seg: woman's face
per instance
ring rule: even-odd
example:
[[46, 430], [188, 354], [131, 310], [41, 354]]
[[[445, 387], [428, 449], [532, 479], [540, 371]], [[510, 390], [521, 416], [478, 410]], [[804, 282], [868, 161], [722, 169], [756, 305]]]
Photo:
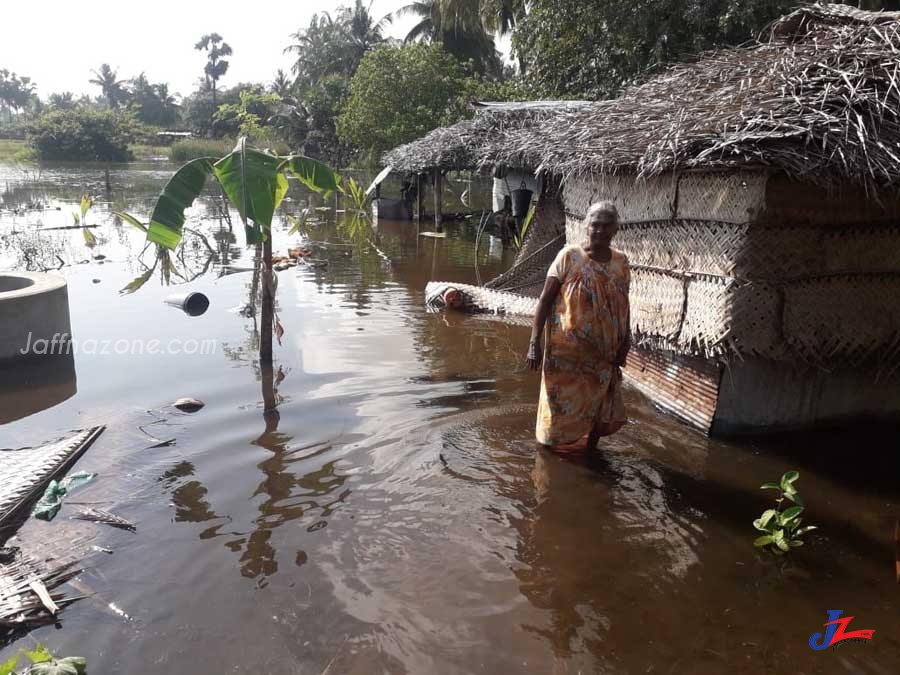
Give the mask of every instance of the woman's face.
[[591, 246], [609, 246], [618, 229], [618, 223], [616, 218], [607, 213], [601, 212], [593, 213], [588, 222], [588, 238]]

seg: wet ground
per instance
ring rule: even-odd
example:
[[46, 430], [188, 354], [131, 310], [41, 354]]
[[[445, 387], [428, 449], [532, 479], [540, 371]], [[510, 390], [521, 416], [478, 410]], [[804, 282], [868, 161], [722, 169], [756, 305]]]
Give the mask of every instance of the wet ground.
[[[523, 367], [529, 329], [480, 318], [425, 313], [423, 290], [428, 279], [476, 281], [472, 223], [453, 226], [444, 241], [417, 237], [414, 223], [384, 223], [368, 242], [351, 242], [324, 208], [308, 231], [316, 262], [279, 274], [278, 313], [285, 332], [271, 371], [258, 366], [252, 250], [245, 249], [239, 221], [227, 222], [212, 192], [192, 212], [192, 234], [167, 286], [160, 261], [142, 284], [141, 234], [110, 215], [119, 208], [144, 216], [172, 168], [147, 164], [113, 172], [114, 191], [88, 214], [99, 242], [89, 250], [80, 230], [37, 230], [68, 225], [82, 192], [104, 195], [100, 172], [70, 167], [29, 174], [0, 167], [0, 269], [61, 267], [69, 283], [73, 335], [85, 350], [51, 372], [8, 372], [0, 383], [3, 418], [0, 449], [41, 443], [94, 423], [108, 428], [76, 467], [101, 474], [77, 495], [137, 523], [135, 534], [68, 519], [70, 505], [51, 523], [30, 521], [18, 532], [21, 543], [61, 553], [99, 544], [115, 553], [89, 553], [77, 591], [91, 595], [63, 612], [60, 624], [31, 633], [58, 654], [86, 656], [91, 673], [679, 673], [896, 673], [900, 657], [900, 619], [893, 538], [900, 494], [896, 430], [863, 428], [754, 443], [711, 441], [659, 412], [635, 391], [626, 392], [632, 424], [605, 443], [601, 464], [590, 468], [537, 450], [532, 437], [538, 378]], [[754, 550], [752, 521], [769, 503], [757, 486], [798, 468], [809, 521], [821, 526], [785, 567]], [[843, 609], [853, 629], [875, 629], [872, 642], [813, 652], [809, 637], [823, 629], [828, 609]], [[118, 340], [214, 340], [215, 353], [115, 354]], [[183, 289], [203, 291], [212, 301], [207, 314], [192, 319], [161, 301]], [[482, 246], [477, 273], [486, 280], [509, 264]], [[207, 403], [195, 414], [179, 413], [168, 404], [181, 395]], [[0, 650], [0, 661], [33, 641], [26, 637]], [[279, 223], [275, 249], [295, 241]], [[297, 192], [286, 208], [299, 211], [307, 198]], [[157, 253], [150, 249], [142, 259], [152, 268]]]

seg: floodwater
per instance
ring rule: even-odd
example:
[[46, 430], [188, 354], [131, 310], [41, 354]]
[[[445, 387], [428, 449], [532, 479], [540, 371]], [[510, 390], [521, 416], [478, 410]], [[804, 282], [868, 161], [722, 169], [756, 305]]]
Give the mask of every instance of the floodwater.
[[[900, 651], [894, 530], [899, 511], [897, 430], [866, 429], [803, 435], [763, 443], [711, 441], [661, 413], [632, 389], [626, 396], [632, 423], [605, 443], [600, 465], [589, 467], [537, 450], [532, 435], [539, 379], [522, 364], [529, 330], [484, 318], [426, 313], [423, 290], [428, 279], [476, 281], [473, 224], [453, 225], [444, 241], [417, 237], [414, 223], [383, 223], [368, 243], [351, 243], [324, 206], [307, 234], [317, 262], [279, 273], [277, 308], [284, 333], [273, 371], [259, 368], [252, 257], [235, 215], [230, 227], [212, 190], [191, 213], [185, 255], [173, 259], [167, 286], [160, 261], [140, 288], [133, 290], [157, 257], [138, 231], [115, 220], [111, 211], [123, 209], [145, 218], [172, 166], [128, 166], [113, 172], [113, 193], [105, 195], [100, 171], [75, 166], [32, 173], [0, 166], [0, 270], [58, 267], [68, 282], [73, 333], [80, 348], [70, 363], [43, 373], [7, 371], [0, 383], [0, 449], [40, 444], [94, 424], [108, 428], [76, 466], [100, 475], [71, 499], [96, 504], [136, 523], [135, 533], [69, 519], [71, 504], [51, 523], [28, 521], [17, 534], [20, 546], [54, 555], [83, 554], [85, 570], [70, 593], [89, 595], [61, 613], [59, 625], [30, 633], [57, 654], [86, 656], [91, 673], [530, 673], [897, 673]], [[752, 521], [770, 503], [757, 486], [798, 468], [809, 521], [819, 526], [787, 566], [754, 551]], [[874, 629], [871, 642], [813, 652], [809, 637], [822, 630], [830, 608], [855, 618], [848, 629]], [[118, 354], [117, 344], [138, 339], [214, 341], [213, 353]], [[84, 192], [101, 196], [88, 217], [99, 243], [88, 250], [80, 230], [45, 230], [68, 224]], [[208, 313], [194, 319], [163, 303], [165, 296], [188, 289], [209, 295]], [[478, 275], [485, 281], [510, 263], [486, 245], [478, 253]], [[207, 404], [195, 414], [178, 413], [169, 404], [184, 395]], [[30, 636], [0, 648], [0, 661], [33, 643]], [[298, 240], [276, 225], [275, 250]], [[298, 210], [308, 198], [295, 188], [287, 211]]]

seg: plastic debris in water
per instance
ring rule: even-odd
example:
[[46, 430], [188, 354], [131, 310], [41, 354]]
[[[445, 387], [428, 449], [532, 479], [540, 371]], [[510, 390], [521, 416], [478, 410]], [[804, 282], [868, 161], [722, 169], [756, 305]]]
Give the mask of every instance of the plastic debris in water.
[[184, 412], [195, 412], [203, 408], [205, 404], [203, 402], [193, 398], [183, 397], [176, 400], [173, 404], [174, 407]]
[[80, 471], [68, 475], [60, 481], [52, 480], [48, 485], [43, 495], [32, 510], [32, 515], [36, 518], [50, 522], [57, 514], [62, 504], [62, 498], [69, 492], [91, 481], [97, 474]]

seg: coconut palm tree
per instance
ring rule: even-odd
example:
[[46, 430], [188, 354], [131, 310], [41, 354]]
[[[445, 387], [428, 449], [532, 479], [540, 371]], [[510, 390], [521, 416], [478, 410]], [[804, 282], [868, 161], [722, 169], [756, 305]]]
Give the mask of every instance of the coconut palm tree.
[[216, 87], [218, 80], [227, 73], [229, 62], [222, 58], [233, 54], [232, 49], [217, 32], [203, 35], [195, 45], [195, 50], [207, 52], [207, 63], [204, 68], [205, 77], [211, 87], [214, 110], [217, 108]]
[[484, 27], [488, 32], [502, 36], [509, 34], [526, 15], [526, 0], [481, 0], [481, 16]]
[[293, 83], [289, 76], [281, 69], [277, 69], [275, 77], [270, 85], [270, 91], [283, 99], [290, 96], [293, 88]]
[[[500, 70], [500, 63], [491, 34], [495, 29], [485, 22], [483, 12], [483, 3], [479, 0], [414, 0], [411, 4], [401, 7], [394, 15], [399, 16], [413, 16], [420, 19], [406, 35], [405, 42], [441, 42], [445, 50], [462, 62], [471, 62], [473, 69], [478, 72], [495, 71]], [[496, 0], [496, 2], [515, 2], [519, 0]], [[496, 21], [492, 26], [500, 26]]]
[[312, 86], [326, 75], [336, 72], [336, 64], [338, 60], [338, 49], [342, 41], [340, 24], [327, 12], [313, 14], [308, 27], [300, 29], [290, 36], [295, 42], [284, 49], [284, 53], [294, 53], [298, 56], [291, 69], [299, 85], [305, 87]]
[[177, 101], [176, 97], [169, 93], [169, 88], [167, 83], [159, 83], [154, 86], [159, 105], [160, 115], [159, 123], [164, 126], [170, 126], [175, 124], [178, 119], [178, 113], [180, 106]]
[[73, 93], [69, 91], [63, 91], [65, 92], [51, 94], [48, 100], [49, 107], [56, 110], [67, 110], [74, 109], [76, 106]]
[[352, 75], [355, 71], [365, 53], [379, 44], [385, 42], [384, 30], [392, 21], [392, 17], [389, 13], [376, 22], [371, 15], [372, 0], [367, 7], [362, 0], [355, 0], [354, 7], [342, 7], [338, 15], [338, 22], [341, 28], [345, 42], [343, 53], [343, 69], [346, 74]]
[[117, 109], [120, 103], [124, 101], [126, 95], [126, 91], [124, 87], [125, 81], [117, 79], [117, 70], [113, 70], [107, 63], [102, 63], [98, 72], [97, 70], [91, 71], [95, 77], [88, 81], [100, 87], [109, 107], [113, 109]]
[[389, 14], [376, 21], [371, 14], [371, 2], [367, 5], [361, 0], [356, 0], [353, 6], [340, 8], [334, 17], [327, 12], [314, 14], [307, 28], [299, 30], [291, 35], [294, 43], [285, 48], [285, 53], [297, 53], [297, 59], [291, 69], [301, 87], [312, 87], [325, 76], [334, 74], [353, 75], [366, 52], [386, 41], [385, 28], [394, 18]]

